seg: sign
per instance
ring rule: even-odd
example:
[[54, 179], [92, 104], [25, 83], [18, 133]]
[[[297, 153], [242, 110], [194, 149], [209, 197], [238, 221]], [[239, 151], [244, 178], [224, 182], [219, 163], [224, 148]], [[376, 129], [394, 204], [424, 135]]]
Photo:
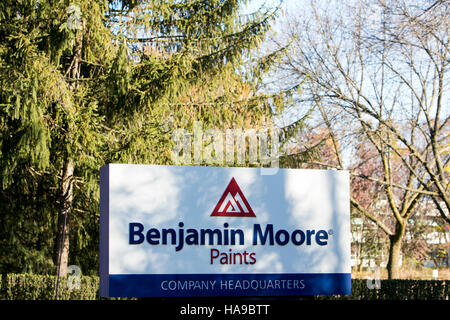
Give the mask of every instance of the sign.
[[260, 175], [258, 168], [251, 168], [110, 164], [101, 168], [100, 176], [100, 295], [104, 297], [183, 297], [236, 296], [291, 296], [329, 294], [351, 294], [349, 179], [347, 171], [321, 170], [279, 169], [275, 175]]

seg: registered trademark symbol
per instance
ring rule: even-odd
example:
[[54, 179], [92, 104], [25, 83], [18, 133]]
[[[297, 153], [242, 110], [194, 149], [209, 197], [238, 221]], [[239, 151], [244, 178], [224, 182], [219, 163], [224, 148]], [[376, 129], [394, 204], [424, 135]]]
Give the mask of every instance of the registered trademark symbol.
[[333, 229], [329, 229], [331, 230], [328, 230], [328, 234], [331, 235], [333, 235], [334, 232]]

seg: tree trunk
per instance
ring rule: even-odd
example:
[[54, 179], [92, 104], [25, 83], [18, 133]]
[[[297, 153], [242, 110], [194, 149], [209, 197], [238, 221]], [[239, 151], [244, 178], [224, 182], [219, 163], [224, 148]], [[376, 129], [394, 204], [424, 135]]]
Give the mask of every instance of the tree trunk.
[[359, 243], [358, 242], [357, 258], [358, 268], [358, 272], [362, 272], [363, 265], [362, 256], [362, 247], [361, 249], [362, 245]]
[[73, 195], [73, 174], [74, 170], [72, 158], [67, 158], [63, 170], [63, 174], [61, 186], [61, 198], [60, 209], [58, 217], [58, 239], [57, 262], [57, 275], [60, 277], [66, 276], [68, 264], [69, 244], [70, 221], [70, 217]]
[[[73, 159], [68, 155], [66, 155], [61, 184], [61, 200], [60, 209], [58, 217], [58, 238], [57, 261], [57, 273], [58, 279], [67, 275], [69, 249], [70, 217], [73, 195], [73, 176], [74, 168]], [[80, 77], [82, 50], [83, 38], [81, 34], [76, 40], [73, 53], [73, 60], [69, 70], [72, 82], [68, 85], [70, 89], [75, 92], [78, 88], [78, 80]], [[70, 132], [69, 132], [68, 137], [70, 137]]]
[[398, 279], [400, 275], [400, 265], [399, 265], [401, 254], [401, 249], [403, 238], [405, 231], [405, 226], [397, 221], [396, 224], [395, 233], [389, 237], [390, 241], [389, 259], [387, 264], [388, 276], [389, 279]]

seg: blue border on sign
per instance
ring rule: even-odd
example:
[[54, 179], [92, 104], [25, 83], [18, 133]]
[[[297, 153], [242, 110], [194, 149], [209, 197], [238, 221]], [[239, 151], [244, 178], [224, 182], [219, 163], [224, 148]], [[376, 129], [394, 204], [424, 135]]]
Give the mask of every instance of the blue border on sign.
[[277, 274], [269, 274], [264, 274], [119, 274], [109, 275], [109, 297], [217, 297], [221, 296], [238, 297], [290, 296], [315, 295], [331, 295], [335, 294], [344, 295], [351, 294], [351, 273], [309, 273], [293, 274], [289, 273]]
[[100, 226], [99, 230], [100, 236], [100, 249], [99, 255], [100, 259], [99, 264], [99, 276], [100, 280], [99, 287], [100, 296], [107, 296], [109, 292], [109, 182], [110, 184], [109, 170], [110, 166], [107, 165], [100, 168]]

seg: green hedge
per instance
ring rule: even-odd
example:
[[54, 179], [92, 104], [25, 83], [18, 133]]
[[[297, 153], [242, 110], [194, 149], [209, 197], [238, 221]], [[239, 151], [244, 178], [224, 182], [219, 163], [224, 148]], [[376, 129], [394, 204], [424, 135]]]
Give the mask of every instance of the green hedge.
[[[0, 299], [13, 300], [51, 300], [55, 298], [56, 276], [51, 276], [28, 274], [8, 274], [2, 278], [0, 292]], [[98, 289], [99, 287], [99, 278], [97, 277], [82, 276], [80, 280], [80, 290], [74, 289], [72, 290], [68, 289], [66, 278], [61, 278], [58, 293], [59, 300], [94, 300], [99, 299]]]
[[353, 300], [448, 300], [450, 295], [449, 292], [450, 288], [448, 280], [380, 280], [380, 289], [368, 289], [367, 280], [359, 279], [352, 279], [352, 295], [342, 296], [316, 296], [315, 298], [320, 300], [325, 299], [340, 300], [338, 299]]
[[[441, 280], [381, 280], [381, 289], [369, 289], [367, 285], [367, 280], [357, 279], [352, 279], [352, 295], [342, 296], [314, 296], [314, 299], [321, 300], [331, 299], [336, 300], [342, 299], [349, 300], [372, 300], [376, 299], [389, 300], [411, 300], [415, 299], [428, 300], [442, 300], [449, 299], [449, 281]], [[55, 295], [56, 276], [51, 276], [24, 274], [7, 274], [0, 278], [0, 299], [15, 300], [49, 300], [54, 299]], [[100, 299], [98, 290], [99, 282], [99, 277], [82, 276], [81, 279], [80, 289], [69, 290], [66, 284], [66, 278], [60, 279], [59, 299], [70, 300], [95, 300]]]

